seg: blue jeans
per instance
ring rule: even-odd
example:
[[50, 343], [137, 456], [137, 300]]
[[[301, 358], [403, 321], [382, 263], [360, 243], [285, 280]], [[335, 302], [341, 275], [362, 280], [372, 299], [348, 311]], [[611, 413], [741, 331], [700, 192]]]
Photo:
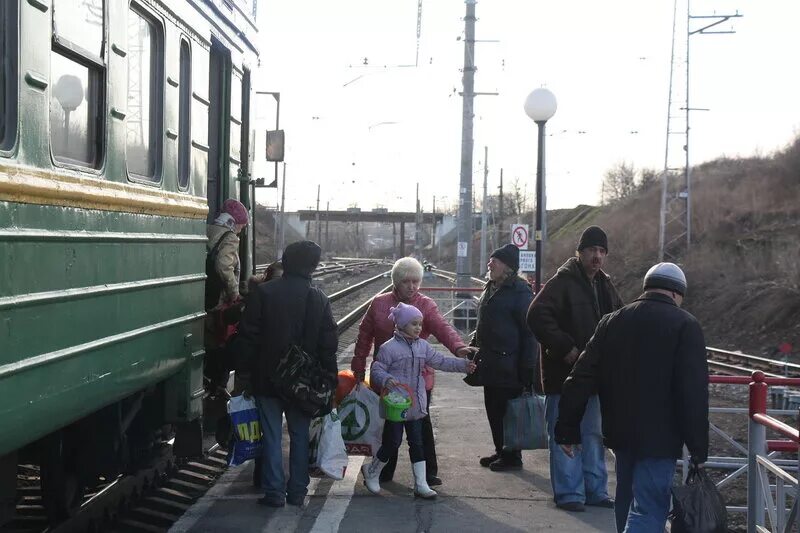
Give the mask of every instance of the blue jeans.
[[376, 455], [380, 461], [387, 462], [392, 455], [396, 456], [399, 448], [402, 443], [403, 432], [404, 428], [406, 433], [409, 446], [409, 452], [411, 464], [425, 460], [422, 432], [423, 425], [421, 419], [404, 422], [398, 422], [386, 421], [385, 424], [382, 444]]
[[559, 445], [555, 442], [554, 430], [558, 415], [558, 405], [561, 395], [557, 394], [546, 395], [545, 403], [547, 428], [549, 436], [550, 466], [550, 474], [555, 503], [560, 504], [575, 502], [591, 504], [601, 502], [609, 498], [607, 490], [608, 477], [605, 460], [598, 395], [592, 396], [589, 400], [580, 426], [581, 436], [581, 451], [572, 458], [566, 455]]
[[[283, 502], [287, 495], [293, 499], [305, 497], [309, 481], [308, 469], [309, 465], [309, 427], [312, 418], [278, 398], [260, 396], [256, 398], [258, 407], [263, 436], [261, 484], [267, 498]], [[282, 455], [282, 414], [285, 414], [290, 440], [289, 481], [285, 483]]]
[[617, 533], [640, 533], [663, 532], [670, 508], [671, 490], [676, 467], [676, 459], [652, 458], [638, 459], [628, 452], [615, 450], [617, 482], [615, 509]]

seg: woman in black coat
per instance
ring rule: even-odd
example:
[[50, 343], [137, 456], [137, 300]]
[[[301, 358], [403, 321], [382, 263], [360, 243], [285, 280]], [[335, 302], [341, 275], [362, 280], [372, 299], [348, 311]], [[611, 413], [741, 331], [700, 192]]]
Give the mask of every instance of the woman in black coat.
[[520, 396], [524, 388], [528, 389], [532, 387], [538, 344], [527, 326], [525, 318], [533, 296], [530, 286], [516, 275], [519, 263], [519, 251], [516, 246], [509, 244], [493, 251], [487, 266], [490, 278], [481, 297], [478, 310], [478, 323], [472, 345], [479, 347], [479, 379], [484, 388], [485, 407], [495, 449], [494, 453], [480, 459], [480, 464], [494, 471], [517, 470], [522, 467], [520, 450], [504, 450], [503, 437], [503, 421], [508, 401]]

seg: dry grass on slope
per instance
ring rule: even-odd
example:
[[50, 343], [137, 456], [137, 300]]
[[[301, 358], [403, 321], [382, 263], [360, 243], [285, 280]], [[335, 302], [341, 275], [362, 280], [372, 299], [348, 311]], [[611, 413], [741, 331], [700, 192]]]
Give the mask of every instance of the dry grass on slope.
[[[693, 168], [693, 247], [680, 261], [690, 284], [686, 307], [702, 321], [710, 345], [770, 355], [779, 342], [791, 342], [800, 353], [800, 142], [800, 137], [785, 149], [771, 156], [742, 159], [722, 158]], [[657, 260], [660, 198], [660, 187], [655, 186], [603, 208], [582, 206], [549, 214], [549, 243], [545, 253], [546, 279], [573, 253], [582, 230], [593, 223], [603, 227], [608, 234], [610, 251], [607, 268], [627, 302], [639, 295], [643, 274]]]

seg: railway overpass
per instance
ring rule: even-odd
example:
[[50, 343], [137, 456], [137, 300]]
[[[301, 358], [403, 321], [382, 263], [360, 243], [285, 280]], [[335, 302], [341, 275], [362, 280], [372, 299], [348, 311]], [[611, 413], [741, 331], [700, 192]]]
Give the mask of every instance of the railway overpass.
[[435, 224], [441, 224], [444, 218], [442, 213], [393, 212], [383, 209], [377, 209], [370, 211], [364, 211], [354, 208], [343, 211], [321, 210], [299, 210], [297, 213], [301, 222], [315, 221], [317, 225], [317, 240], [320, 240], [321, 223], [334, 222], [356, 223], [363, 222], [390, 223], [394, 226], [399, 223], [400, 227], [400, 234], [398, 254], [399, 258], [405, 256], [405, 223], [417, 223], [417, 215], [421, 224], [433, 224], [435, 229]]

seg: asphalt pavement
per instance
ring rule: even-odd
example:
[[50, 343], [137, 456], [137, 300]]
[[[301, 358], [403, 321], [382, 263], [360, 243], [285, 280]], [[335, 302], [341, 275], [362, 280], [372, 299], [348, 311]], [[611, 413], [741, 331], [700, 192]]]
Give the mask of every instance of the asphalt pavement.
[[[437, 372], [432, 409], [440, 476], [445, 483], [435, 489], [439, 495], [433, 502], [412, 497], [413, 479], [405, 442], [402, 446], [394, 481], [383, 484], [381, 496], [371, 495], [364, 486], [360, 471], [364, 457], [351, 457], [344, 480], [313, 479], [303, 508], [288, 506], [276, 510], [255, 504], [261, 493], [252, 486], [252, 462], [228, 470], [208, 492], [169, 531], [179, 533], [251, 531], [328, 533], [337, 532], [425, 533], [432, 532], [482, 532], [501, 533], [543, 531], [572, 532], [614, 532], [613, 510], [587, 506], [586, 512], [570, 513], [555, 508], [549, 478], [548, 451], [523, 451], [524, 468], [519, 471], [496, 473], [479, 465], [479, 458], [492, 452], [489, 428], [483, 407], [483, 389], [465, 386], [461, 374]], [[340, 368], [348, 368], [353, 348], [352, 344], [340, 352]], [[614, 487], [613, 463], [609, 463], [610, 495]], [[285, 466], [288, 466], [288, 437], [284, 434]]]

